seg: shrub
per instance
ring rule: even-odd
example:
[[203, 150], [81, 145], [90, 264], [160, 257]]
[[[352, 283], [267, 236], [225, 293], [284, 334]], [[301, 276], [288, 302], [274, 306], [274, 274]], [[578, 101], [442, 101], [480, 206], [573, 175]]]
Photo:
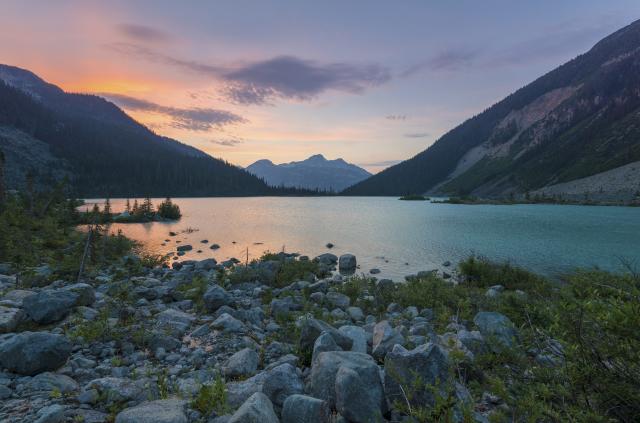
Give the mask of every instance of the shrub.
[[191, 407], [200, 412], [202, 415], [207, 416], [214, 412], [219, 415], [227, 414], [230, 410], [227, 398], [227, 392], [225, 383], [220, 374], [218, 374], [213, 384], [205, 384], [200, 387], [200, 389], [191, 403]]

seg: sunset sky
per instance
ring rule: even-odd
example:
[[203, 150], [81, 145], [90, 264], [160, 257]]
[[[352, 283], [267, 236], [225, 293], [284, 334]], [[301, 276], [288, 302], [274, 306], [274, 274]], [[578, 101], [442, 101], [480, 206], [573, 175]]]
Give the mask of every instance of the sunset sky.
[[629, 0], [519, 1], [344, 1], [98, 1], [4, 1], [0, 13], [0, 62], [25, 68], [68, 91], [101, 94], [153, 129], [243, 167], [263, 157], [278, 163], [302, 159], [320, 152], [330, 159], [341, 157], [375, 172], [422, 151], [448, 130], [522, 86], [586, 50], [603, 37], [640, 17], [640, 0]]

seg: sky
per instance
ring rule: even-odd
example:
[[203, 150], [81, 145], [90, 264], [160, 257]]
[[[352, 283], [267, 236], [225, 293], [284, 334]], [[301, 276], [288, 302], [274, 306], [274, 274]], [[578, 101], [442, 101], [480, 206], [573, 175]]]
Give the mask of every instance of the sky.
[[506, 0], [412, 1], [338, 0], [308, 1], [239, 0], [225, 1], [67, 1], [3, 0], [0, 15], [0, 63], [26, 68], [67, 91], [103, 95], [159, 134], [169, 136], [242, 167], [262, 158], [278, 163], [301, 160], [318, 152], [331, 159], [342, 158], [376, 172], [419, 153], [458, 124], [559, 65], [588, 50], [601, 38], [640, 18], [640, 0], [553, 0], [520, 1]]

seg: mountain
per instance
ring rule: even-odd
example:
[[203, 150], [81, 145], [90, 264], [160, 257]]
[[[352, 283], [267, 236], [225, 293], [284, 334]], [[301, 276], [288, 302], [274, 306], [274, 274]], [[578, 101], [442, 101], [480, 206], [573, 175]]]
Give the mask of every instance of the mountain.
[[[597, 42], [591, 50], [548, 73], [448, 132], [429, 148], [412, 158], [390, 168], [344, 191], [348, 195], [400, 195], [410, 193], [441, 193], [453, 195], [475, 195], [483, 197], [501, 197], [526, 193], [597, 175], [604, 176], [585, 194], [606, 191], [608, 187], [606, 172], [640, 160], [640, 20]], [[629, 180], [626, 192], [629, 196], [640, 188], [640, 179]]]
[[37, 181], [53, 181], [68, 176], [75, 194], [80, 197], [127, 196], [210, 196], [282, 194], [286, 192], [275, 190], [256, 177], [239, 168], [172, 139], [158, 135], [134, 120], [112, 103], [98, 96], [67, 93], [26, 70], [0, 64], [0, 147], [7, 157], [7, 180], [9, 188], [24, 188], [27, 173], [32, 174]]
[[260, 160], [245, 168], [248, 172], [261, 178], [269, 185], [275, 187], [279, 186], [338, 192], [371, 176], [369, 172], [353, 164], [349, 164], [342, 159], [328, 160], [321, 154], [311, 156], [307, 160], [276, 165], [268, 160]]

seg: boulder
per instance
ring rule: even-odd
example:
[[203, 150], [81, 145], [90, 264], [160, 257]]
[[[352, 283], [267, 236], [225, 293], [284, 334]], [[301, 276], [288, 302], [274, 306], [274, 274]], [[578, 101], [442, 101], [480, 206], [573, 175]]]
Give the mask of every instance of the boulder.
[[514, 347], [518, 341], [518, 332], [509, 318], [500, 313], [494, 312], [478, 312], [474, 318], [474, 322], [481, 333], [493, 349], [510, 348]]
[[[385, 359], [385, 366], [384, 385], [386, 394], [390, 402], [400, 401], [404, 402], [409, 401], [413, 407], [433, 406], [435, 402], [435, 388], [442, 397], [446, 395], [447, 391], [452, 385], [450, 378], [450, 363], [447, 351], [437, 344], [423, 344], [410, 351], [399, 345], [395, 345], [392, 350], [387, 353]], [[409, 394], [405, 394], [409, 390], [413, 391]], [[417, 386], [416, 381], [421, 381]]]
[[0, 344], [0, 365], [8, 369], [13, 372], [25, 375], [34, 375], [46, 371], [55, 370], [65, 364], [72, 350], [72, 344], [66, 337], [46, 332], [22, 332], [8, 339]]
[[352, 254], [344, 254], [339, 257], [338, 266], [340, 271], [352, 271], [356, 269], [357, 265], [356, 256]]
[[404, 345], [404, 337], [399, 332], [392, 328], [388, 321], [384, 320], [376, 324], [373, 329], [372, 352], [373, 357], [380, 361], [384, 359], [385, 355], [397, 344]]
[[0, 306], [0, 334], [4, 333], [13, 332], [17, 327], [25, 318], [25, 314], [22, 309], [11, 307]]
[[128, 408], [122, 411], [116, 416], [115, 423], [187, 423], [188, 419], [185, 413], [186, 401], [174, 399], [161, 400], [146, 402], [134, 407]]
[[332, 336], [337, 345], [341, 347], [344, 350], [350, 350], [353, 342], [350, 338], [344, 335], [332, 326], [323, 321], [316, 319], [305, 319], [302, 324], [299, 344], [301, 350], [311, 352], [313, 348], [316, 339], [324, 332], [326, 332]]
[[139, 401], [146, 399], [147, 391], [141, 382], [125, 378], [111, 377], [103, 377], [105, 378], [94, 379], [82, 388], [84, 392], [95, 390], [98, 394], [100, 399], [106, 402], [107, 404], [120, 403], [132, 401]]
[[346, 309], [350, 304], [350, 298], [346, 295], [336, 292], [328, 292], [325, 297], [325, 299], [329, 304], [335, 308]]
[[195, 266], [196, 270], [202, 270], [207, 271], [215, 269], [217, 266], [217, 262], [216, 260], [212, 258], [208, 258], [197, 262]]
[[240, 408], [234, 413], [228, 421], [228, 423], [280, 423], [273, 409], [272, 403], [266, 395], [260, 392], [256, 392], [244, 402]]
[[367, 353], [367, 336], [363, 328], [356, 326], [347, 325], [345, 326], [341, 326], [338, 330], [343, 334], [348, 337], [353, 341], [351, 351], [363, 353]]
[[224, 332], [231, 333], [238, 333], [246, 331], [246, 326], [239, 320], [227, 313], [222, 313], [212, 324], [213, 328]]
[[316, 360], [320, 353], [328, 351], [340, 351], [342, 350], [336, 343], [332, 336], [326, 332], [324, 332], [315, 340], [312, 356], [312, 364]]
[[331, 265], [335, 265], [338, 261], [338, 257], [336, 255], [329, 253], [325, 253], [320, 255], [315, 258], [319, 263], [331, 266]]
[[235, 353], [228, 359], [223, 368], [223, 372], [225, 376], [233, 378], [242, 378], [252, 376], [256, 371], [258, 366], [259, 358], [258, 354], [252, 348], [245, 348]]
[[76, 296], [74, 306], [88, 306], [92, 305], [95, 301], [95, 291], [93, 287], [85, 283], [75, 283], [77, 284], [68, 285], [60, 290], [63, 291], [70, 292]]
[[309, 385], [309, 392], [314, 397], [326, 401], [330, 409], [335, 409], [343, 416], [350, 421], [360, 423], [382, 421], [382, 416], [386, 411], [386, 403], [378, 367], [370, 356], [365, 354], [347, 351], [321, 352], [312, 367]]
[[60, 423], [64, 422], [65, 418], [64, 414], [65, 410], [65, 407], [59, 404], [53, 404], [44, 407], [39, 410], [36, 415], [36, 419], [32, 422], [37, 423]]
[[177, 247], [177, 251], [179, 252], [183, 252], [190, 251], [193, 249], [192, 245], [187, 244], [185, 245], [181, 245]]
[[282, 413], [282, 423], [331, 423], [331, 412], [326, 401], [303, 395], [291, 395], [284, 402]]
[[44, 372], [37, 375], [30, 380], [25, 384], [25, 388], [29, 391], [34, 392], [45, 392], [48, 394], [54, 391], [56, 391], [66, 395], [79, 390], [79, 385], [75, 380], [68, 376], [61, 374], [48, 372]]
[[206, 308], [209, 312], [215, 312], [219, 308], [225, 305], [232, 305], [232, 299], [229, 293], [225, 289], [218, 285], [212, 285], [206, 292], [203, 297], [204, 304]]
[[284, 363], [270, 370], [267, 374], [262, 387], [262, 391], [270, 400], [274, 404], [278, 406], [282, 406], [286, 398], [295, 394], [302, 394], [304, 391], [304, 384], [295, 367], [288, 363]]
[[174, 336], [180, 337], [185, 334], [196, 318], [194, 315], [170, 308], [169, 308], [156, 315], [157, 323], [156, 322], [157, 327], [166, 331]]
[[44, 290], [32, 295], [23, 300], [23, 308], [27, 314], [34, 322], [44, 325], [57, 322], [61, 320], [69, 314], [76, 303], [78, 295], [71, 291], [63, 290]]

